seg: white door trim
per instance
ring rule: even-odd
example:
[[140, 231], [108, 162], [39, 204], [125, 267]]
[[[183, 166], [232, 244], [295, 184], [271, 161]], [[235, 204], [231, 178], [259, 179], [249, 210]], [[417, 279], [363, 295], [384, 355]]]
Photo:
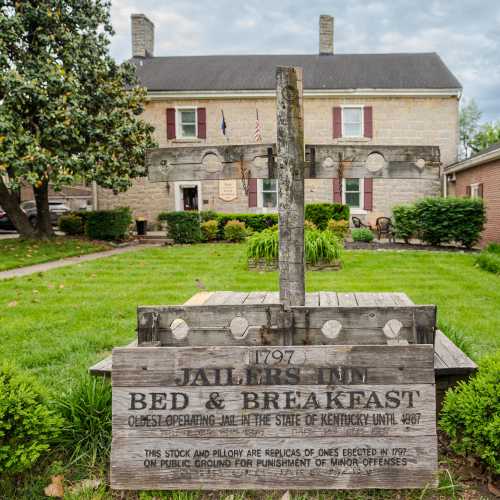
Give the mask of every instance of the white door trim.
[[174, 183], [175, 209], [177, 211], [184, 211], [183, 196], [182, 189], [196, 187], [198, 195], [198, 210], [199, 212], [202, 204], [202, 186], [200, 181], [178, 181]]

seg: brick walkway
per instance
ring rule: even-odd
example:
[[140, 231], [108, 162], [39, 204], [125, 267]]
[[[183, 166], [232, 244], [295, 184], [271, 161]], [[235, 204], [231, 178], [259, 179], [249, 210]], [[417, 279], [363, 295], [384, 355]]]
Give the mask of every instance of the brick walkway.
[[100, 252], [79, 256], [67, 258], [49, 262], [14, 269], [0, 272], [0, 280], [25, 276], [37, 273], [85, 262], [113, 256], [159, 246], [155, 244], [141, 244]]

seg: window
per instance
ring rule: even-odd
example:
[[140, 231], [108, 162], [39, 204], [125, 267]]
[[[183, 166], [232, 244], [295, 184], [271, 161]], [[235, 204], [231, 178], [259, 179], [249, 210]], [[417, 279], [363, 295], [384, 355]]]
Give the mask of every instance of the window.
[[344, 188], [343, 192], [344, 196], [344, 203], [353, 208], [363, 208], [362, 203], [362, 180], [358, 178], [351, 178], [349, 179], [344, 179]]
[[359, 106], [355, 107], [342, 107], [342, 137], [363, 137], [363, 107]]
[[473, 198], [482, 198], [483, 196], [483, 191], [482, 184], [478, 183], [474, 184], [470, 184], [470, 197]]
[[275, 179], [262, 179], [262, 207], [267, 208], [277, 208], [278, 203], [277, 180]]
[[178, 123], [177, 137], [182, 138], [197, 138], [197, 129], [196, 108], [177, 108], [177, 125]]

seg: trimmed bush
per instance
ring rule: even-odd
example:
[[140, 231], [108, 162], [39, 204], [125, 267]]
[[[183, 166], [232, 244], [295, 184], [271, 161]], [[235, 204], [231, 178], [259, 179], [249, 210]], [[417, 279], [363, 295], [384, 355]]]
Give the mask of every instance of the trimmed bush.
[[426, 198], [416, 203], [415, 207], [417, 220], [422, 240], [432, 245], [455, 242], [469, 248], [473, 246], [479, 239], [485, 223], [485, 209], [482, 199], [476, 198]]
[[418, 237], [418, 226], [416, 214], [416, 209], [414, 205], [402, 205], [393, 207], [394, 227], [394, 234], [396, 238], [401, 239], [408, 243], [411, 238]]
[[112, 430], [111, 416], [112, 410], [111, 384], [105, 379], [86, 375], [74, 385], [55, 402], [64, 420], [61, 436], [58, 441], [61, 448], [69, 452], [71, 463], [81, 463], [89, 467], [93, 467], [98, 464], [104, 464], [108, 461], [111, 444]]
[[349, 232], [349, 220], [336, 220], [332, 219], [328, 222], [327, 229], [339, 238], [343, 240]]
[[168, 224], [167, 235], [174, 240], [175, 243], [183, 244], [190, 243], [196, 243], [201, 241], [202, 235], [200, 225], [200, 221], [198, 212], [180, 211], [176, 212], [166, 212], [163, 220]]
[[204, 241], [212, 241], [216, 239], [217, 238], [218, 226], [218, 222], [215, 220], [209, 220], [201, 223], [201, 228], [202, 236]]
[[447, 392], [441, 415], [440, 426], [447, 433], [451, 440], [451, 447], [457, 453], [464, 455], [472, 454], [479, 457], [493, 473], [500, 474], [500, 350], [497, 353], [485, 358], [481, 361], [478, 373], [467, 382], [460, 382], [456, 388]]
[[374, 237], [374, 236], [371, 230], [367, 228], [354, 228], [351, 230], [351, 234], [353, 241], [358, 242], [365, 242], [369, 243], [373, 241]]
[[237, 220], [231, 220], [227, 222], [224, 228], [224, 238], [231, 242], [240, 242], [244, 240], [247, 234], [246, 231], [245, 224]]
[[350, 210], [348, 206], [336, 203], [319, 203], [315, 204], [307, 204], [305, 207], [305, 219], [312, 222], [321, 230], [326, 230], [329, 220], [349, 220], [350, 216]]
[[62, 419], [48, 408], [40, 389], [34, 380], [17, 372], [14, 368], [3, 365], [0, 369], [0, 475], [7, 475], [16, 474], [32, 467], [43, 453], [46, 453], [60, 432]]
[[84, 235], [84, 223], [82, 218], [78, 216], [73, 214], [68, 215], [64, 215], [60, 217], [58, 222], [59, 228], [62, 231], [67, 235], [73, 236], [76, 235]]
[[228, 214], [218, 213], [216, 219], [218, 222], [218, 235], [221, 240], [224, 236], [224, 229], [227, 223], [231, 220], [236, 220], [244, 223], [246, 228], [256, 232], [260, 232], [267, 228], [278, 224], [278, 214], [274, 213], [268, 214]]
[[205, 211], [200, 211], [199, 214], [200, 220], [201, 222], [205, 222], [213, 220], [216, 220], [218, 215], [215, 211], [209, 210]]
[[129, 228], [132, 222], [132, 216], [129, 208], [119, 208], [112, 210], [95, 211], [86, 213], [85, 233], [90, 239], [102, 240], [119, 241], [125, 239], [129, 233]]

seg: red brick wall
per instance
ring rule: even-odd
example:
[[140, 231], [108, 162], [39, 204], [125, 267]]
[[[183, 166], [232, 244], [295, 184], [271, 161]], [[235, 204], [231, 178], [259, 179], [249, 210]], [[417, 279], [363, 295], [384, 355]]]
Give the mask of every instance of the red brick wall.
[[479, 183], [483, 183], [483, 197], [486, 205], [487, 221], [484, 231], [482, 235], [481, 246], [494, 242], [500, 243], [500, 159], [480, 166], [470, 168], [464, 171], [456, 173], [456, 196], [462, 197], [466, 196], [466, 190], [468, 185]]

